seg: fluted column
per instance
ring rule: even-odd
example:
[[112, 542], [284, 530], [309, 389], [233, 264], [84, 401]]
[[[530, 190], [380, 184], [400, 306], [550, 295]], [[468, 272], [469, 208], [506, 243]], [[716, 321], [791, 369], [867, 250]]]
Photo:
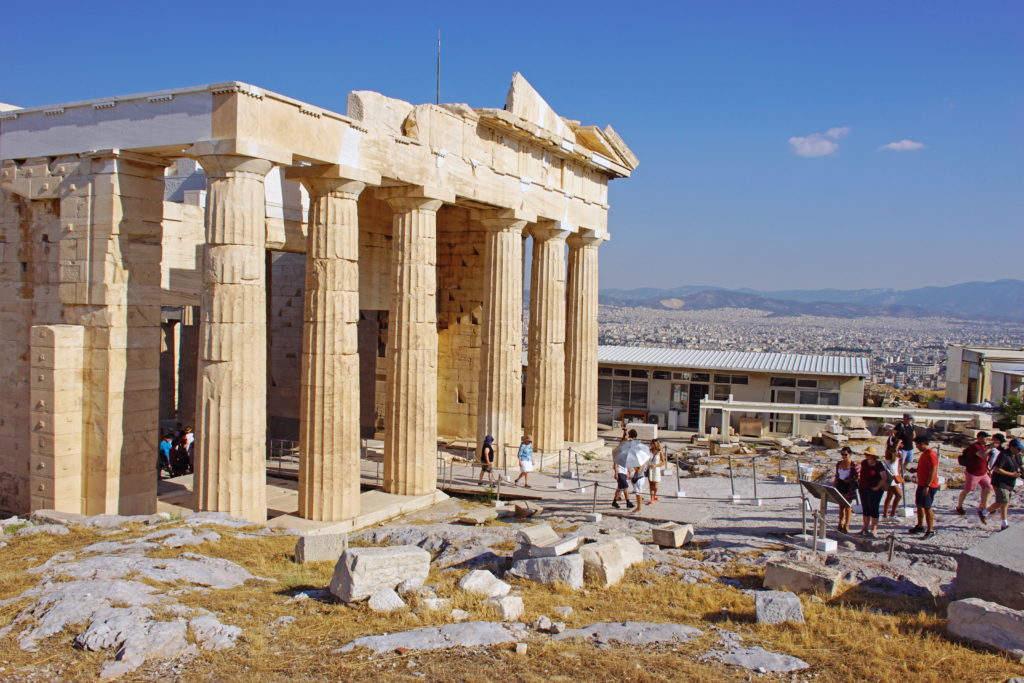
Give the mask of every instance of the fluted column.
[[565, 383], [565, 418], [566, 440], [575, 443], [590, 443], [597, 440], [597, 404], [598, 288], [598, 248], [603, 239], [590, 234], [575, 233], [567, 239], [569, 247], [568, 272]]
[[202, 296], [197, 401], [195, 488], [197, 509], [224, 512], [258, 522], [266, 521], [266, 337], [265, 210], [264, 177], [273, 164], [267, 160], [231, 155], [214, 155], [199, 157], [207, 176], [207, 197], [205, 221], [204, 291]]
[[528, 360], [526, 390], [526, 430], [532, 435], [535, 449], [547, 452], [555, 452], [563, 447], [565, 438], [564, 411], [565, 358], [564, 353], [566, 314], [565, 286], [566, 281], [565, 240], [569, 233], [557, 224], [550, 222], [536, 225], [531, 231], [533, 241], [528, 340]]
[[299, 516], [316, 521], [340, 521], [358, 516], [360, 510], [359, 367], [357, 328], [359, 314], [358, 223], [357, 201], [366, 184], [345, 178], [305, 177], [300, 179], [310, 194], [306, 264], [300, 404]]
[[486, 230], [484, 250], [484, 301], [481, 325], [481, 353], [477, 423], [477, 437], [480, 444], [486, 435], [493, 435], [498, 464], [504, 464], [506, 445], [519, 445], [522, 426], [522, 350], [523, 234], [527, 221], [512, 211], [480, 211], [473, 215]]
[[402, 495], [424, 495], [436, 489], [437, 399], [437, 367], [438, 346], [436, 288], [436, 213], [443, 201], [415, 188], [389, 188], [378, 191], [378, 196], [387, 200], [394, 213], [391, 270], [391, 301], [388, 319], [384, 462], [384, 488], [387, 492]]

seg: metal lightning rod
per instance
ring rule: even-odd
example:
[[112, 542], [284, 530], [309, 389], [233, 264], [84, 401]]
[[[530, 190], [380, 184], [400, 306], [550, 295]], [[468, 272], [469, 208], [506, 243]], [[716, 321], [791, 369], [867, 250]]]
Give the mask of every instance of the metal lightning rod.
[[437, 43], [436, 74], [436, 83], [435, 104], [439, 105], [440, 101], [440, 79], [441, 57], [441, 32], [439, 28], [438, 32]]

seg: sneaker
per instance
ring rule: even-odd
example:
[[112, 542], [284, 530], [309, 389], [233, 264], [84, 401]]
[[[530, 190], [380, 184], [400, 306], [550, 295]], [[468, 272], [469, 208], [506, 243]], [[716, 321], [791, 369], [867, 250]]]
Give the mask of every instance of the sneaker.
[[626, 503], [627, 508], [630, 509], [634, 508], [635, 507], [633, 503], [628, 501]]
[[931, 538], [936, 535], [934, 531], [927, 531], [921, 538], [923, 539], [921, 540], [926, 540]]
[[965, 515], [966, 513], [964, 509], [964, 508], [958, 506], [958, 507], [955, 508], [955, 512], [959, 515]]
[[978, 510], [977, 513], [982, 524], [987, 524], [987, 520], [986, 515], [984, 510]]
[[653, 499], [654, 501], [658, 501], [659, 500], [658, 496], [654, 496]]
[[908, 533], [914, 534], [921, 533], [925, 531], [925, 527], [918, 525], [915, 526], [908, 530]]
[[620, 506], [618, 502], [617, 501], [613, 501], [611, 504], [613, 508], [618, 509], [620, 509]]
[[1004, 522], [1001, 526], [999, 530], [1000, 531], [1006, 530], [1008, 528], [1008, 524]]
[[654, 501], [652, 500], [645, 503], [648, 505], [652, 505]]

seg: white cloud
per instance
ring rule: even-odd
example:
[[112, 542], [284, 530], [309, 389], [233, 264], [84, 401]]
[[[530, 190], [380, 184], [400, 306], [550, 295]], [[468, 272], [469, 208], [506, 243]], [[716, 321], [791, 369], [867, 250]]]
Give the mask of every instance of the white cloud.
[[834, 154], [840, 146], [835, 142], [818, 133], [813, 133], [804, 137], [791, 137], [788, 141], [791, 146], [792, 150], [796, 155], [804, 157], [820, 157]]
[[832, 127], [826, 131], [825, 136], [838, 140], [848, 134], [851, 130], [851, 128], [847, 126], [841, 127]]
[[904, 151], [914, 151], [923, 149], [927, 146], [923, 143], [907, 139], [905, 139], [898, 141], [889, 143], [880, 147], [879, 150]]

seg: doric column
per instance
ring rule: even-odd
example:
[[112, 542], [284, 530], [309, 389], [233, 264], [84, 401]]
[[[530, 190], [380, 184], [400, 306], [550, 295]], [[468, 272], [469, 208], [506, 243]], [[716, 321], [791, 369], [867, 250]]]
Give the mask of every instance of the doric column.
[[338, 521], [356, 517], [360, 511], [359, 390], [359, 361], [357, 345], [357, 327], [359, 315], [358, 228], [358, 198], [366, 183], [345, 177], [331, 177], [335, 167], [301, 167], [287, 170], [286, 177], [301, 181], [310, 194], [306, 264], [301, 370], [300, 414], [299, 516], [316, 521]]
[[527, 220], [516, 211], [476, 211], [473, 216], [487, 230], [484, 248], [484, 300], [481, 325], [481, 352], [477, 425], [477, 439], [480, 444], [486, 435], [493, 435], [498, 464], [504, 464], [505, 445], [519, 445], [522, 427], [522, 352], [523, 234]]
[[207, 175], [206, 238], [201, 309], [195, 453], [195, 492], [197, 509], [224, 512], [258, 522], [266, 521], [266, 335], [265, 208], [264, 177], [273, 165], [267, 160], [232, 155], [211, 155], [198, 158]]
[[597, 440], [597, 405], [598, 287], [598, 248], [603, 239], [592, 234], [575, 233], [569, 237], [566, 348], [565, 425], [567, 442], [590, 443]]
[[531, 231], [533, 241], [528, 340], [528, 360], [526, 390], [526, 429], [532, 436], [535, 449], [547, 452], [555, 452], [563, 447], [565, 436], [564, 410], [565, 358], [564, 354], [566, 311], [565, 286], [566, 282], [565, 240], [569, 233], [556, 222], [538, 223]]
[[384, 463], [384, 488], [387, 492], [402, 495], [424, 495], [436, 489], [437, 399], [437, 360], [438, 348], [436, 288], [436, 213], [444, 201], [421, 186], [380, 189], [378, 196], [387, 201], [394, 212], [391, 269], [391, 299], [388, 320]]

